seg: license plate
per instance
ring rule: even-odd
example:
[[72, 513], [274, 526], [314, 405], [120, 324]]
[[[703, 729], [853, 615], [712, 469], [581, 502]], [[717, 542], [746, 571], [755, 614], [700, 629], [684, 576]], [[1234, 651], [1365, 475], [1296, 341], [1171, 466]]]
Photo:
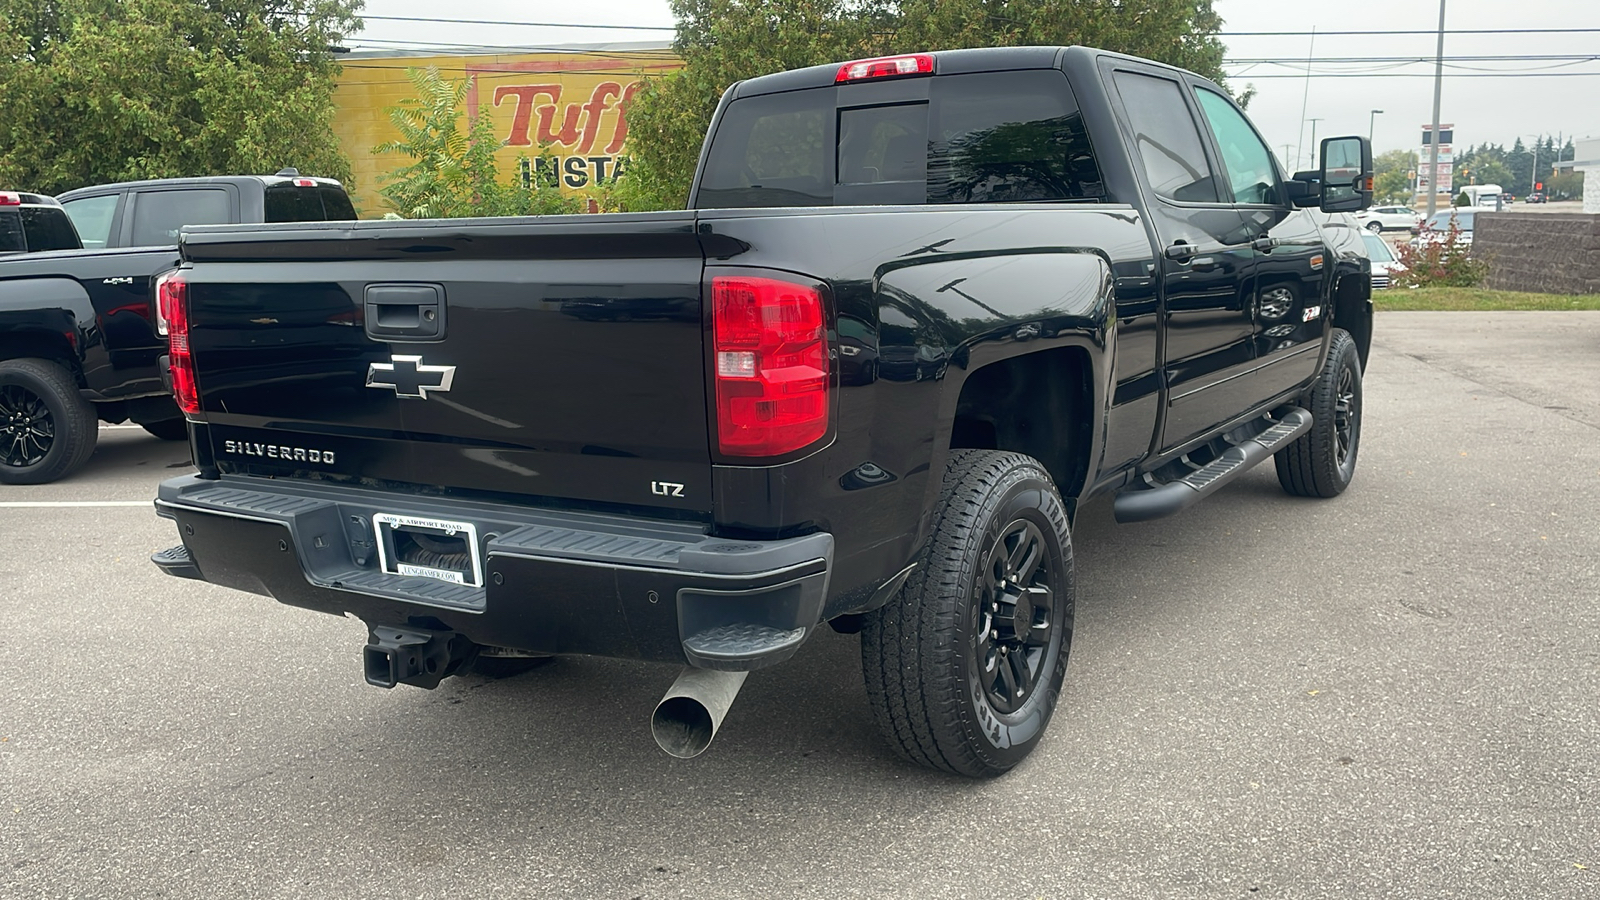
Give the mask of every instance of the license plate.
[[380, 513], [372, 516], [381, 570], [389, 574], [429, 578], [474, 587], [482, 587], [477, 533], [474, 524], [396, 514]]

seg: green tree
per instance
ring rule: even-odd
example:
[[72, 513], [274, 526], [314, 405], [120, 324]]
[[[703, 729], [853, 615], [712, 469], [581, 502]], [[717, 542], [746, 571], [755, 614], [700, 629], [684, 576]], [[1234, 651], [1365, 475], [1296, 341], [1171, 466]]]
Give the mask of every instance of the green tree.
[[1144, 0], [1137, 4], [1109, 0], [671, 0], [679, 24], [675, 46], [685, 68], [647, 84], [635, 97], [627, 112], [633, 165], [618, 185], [617, 196], [629, 209], [678, 208], [685, 202], [705, 133], [723, 90], [736, 81], [778, 71], [876, 55], [980, 46], [1083, 44], [1148, 57], [1188, 68], [1220, 81], [1224, 48], [1216, 36], [1222, 22], [1209, 0]]
[[471, 82], [453, 82], [443, 77], [435, 67], [405, 71], [418, 95], [389, 110], [389, 117], [401, 137], [372, 149], [377, 154], [400, 153], [410, 158], [412, 163], [380, 177], [384, 184], [379, 193], [402, 218], [442, 218], [580, 213], [586, 205], [584, 196], [564, 194], [557, 185], [531, 175], [537, 169], [532, 160], [522, 157], [530, 176], [525, 183], [501, 181], [496, 153], [502, 147], [488, 114], [482, 111], [465, 131], [462, 127], [462, 105]]
[[55, 193], [84, 185], [129, 179], [275, 171], [283, 165], [348, 181], [350, 170], [332, 130], [334, 79], [338, 70], [328, 50], [358, 28], [360, 0], [0, 0], [0, 184]]
[[1416, 152], [1404, 150], [1391, 150], [1377, 156], [1374, 161], [1374, 172], [1375, 178], [1374, 193], [1376, 201], [1382, 204], [1407, 203], [1412, 197], [1411, 175], [1418, 163]]

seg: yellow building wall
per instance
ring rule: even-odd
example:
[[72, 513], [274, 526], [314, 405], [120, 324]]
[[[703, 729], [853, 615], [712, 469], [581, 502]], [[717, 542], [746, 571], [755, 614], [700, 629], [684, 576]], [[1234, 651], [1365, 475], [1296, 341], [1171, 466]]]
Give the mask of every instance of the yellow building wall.
[[487, 115], [504, 146], [497, 153], [506, 178], [523, 176], [519, 157], [538, 157], [542, 142], [549, 142], [555, 170], [542, 173], [571, 190], [609, 182], [626, 163], [627, 138], [624, 108], [645, 79], [665, 74], [682, 64], [665, 49], [598, 51], [499, 55], [420, 55], [355, 57], [345, 61], [335, 94], [334, 129], [353, 167], [352, 196], [363, 218], [379, 217], [388, 209], [378, 192], [382, 184], [379, 176], [411, 163], [403, 154], [375, 154], [372, 149], [399, 136], [390, 123], [388, 110], [416, 94], [404, 70], [436, 66], [449, 80], [470, 80], [465, 106], [468, 117]]

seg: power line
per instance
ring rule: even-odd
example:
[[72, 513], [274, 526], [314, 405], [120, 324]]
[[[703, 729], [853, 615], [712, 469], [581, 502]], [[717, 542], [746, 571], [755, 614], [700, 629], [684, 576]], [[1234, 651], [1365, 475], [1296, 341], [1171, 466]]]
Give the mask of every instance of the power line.
[[[1387, 57], [1319, 57], [1306, 59], [1298, 58], [1225, 58], [1223, 64], [1275, 64], [1300, 66], [1307, 62], [1343, 64], [1348, 63], [1433, 62], [1435, 57], [1407, 56]], [[1600, 59], [1600, 54], [1546, 54], [1542, 55], [1495, 55], [1449, 56], [1443, 58], [1448, 62], [1473, 61], [1510, 61], [1515, 62], [1557, 60], [1569, 60], [1584, 61]]]
[[[1459, 34], [1547, 34], [1592, 33], [1600, 32], [1600, 28], [1525, 28], [1521, 29], [1448, 29], [1443, 32], [1448, 35]], [[1317, 36], [1438, 35], [1438, 29], [1427, 29], [1423, 30], [1376, 30], [1316, 31]], [[1308, 36], [1313, 33], [1309, 31], [1218, 31], [1216, 36]]]
[[[1519, 78], [1600, 76], [1600, 70], [1585, 72], [1546, 72], [1466, 73], [1447, 72], [1442, 75], [1446, 78]], [[1432, 73], [1357, 73], [1312, 73], [1312, 77], [1323, 78], [1434, 78]], [[1306, 77], [1304, 73], [1290, 74], [1277, 74], [1253, 75], [1246, 76], [1240, 75], [1231, 76], [1248, 80], [1293, 78], [1298, 79]]]
[[462, 19], [373, 15], [365, 15], [360, 17], [365, 20], [426, 23], [435, 24], [490, 25], [503, 26], [588, 29], [647, 31], [675, 31], [677, 26], [652, 26], [600, 24], [534, 22], [501, 20]]

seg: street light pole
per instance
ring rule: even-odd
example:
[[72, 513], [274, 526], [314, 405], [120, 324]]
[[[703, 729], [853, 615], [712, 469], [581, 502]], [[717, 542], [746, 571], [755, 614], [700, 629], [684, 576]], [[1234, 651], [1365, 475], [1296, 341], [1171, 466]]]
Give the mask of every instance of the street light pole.
[[1436, 56], [1436, 67], [1433, 102], [1432, 130], [1430, 140], [1427, 214], [1431, 218], [1437, 210], [1437, 205], [1439, 178], [1438, 166], [1440, 131], [1440, 114], [1442, 94], [1442, 66], [1445, 30], [1446, 0], [1440, 0], [1440, 12]]
[[1538, 177], [1538, 155], [1539, 143], [1542, 139], [1542, 135], [1536, 135], [1532, 151], [1533, 156], [1532, 165], [1530, 172], [1530, 183], [1529, 194], [1535, 193]]
[[1369, 146], [1373, 141], [1373, 135], [1374, 133], [1373, 126], [1376, 114], [1383, 114], [1384, 110], [1378, 109], [1374, 109], [1370, 111], [1369, 120]]

